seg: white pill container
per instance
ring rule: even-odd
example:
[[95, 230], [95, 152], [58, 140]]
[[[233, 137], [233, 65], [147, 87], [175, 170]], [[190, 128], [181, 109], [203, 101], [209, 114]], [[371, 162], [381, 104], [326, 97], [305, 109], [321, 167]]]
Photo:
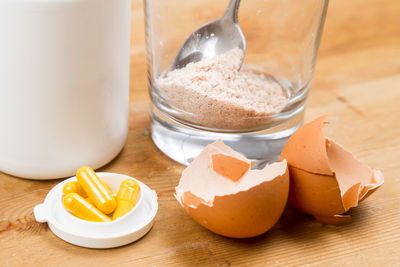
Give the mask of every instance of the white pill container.
[[87, 165], [97, 168], [107, 163], [117, 155], [125, 144], [128, 128], [129, 89], [130, 27], [130, 0], [0, 0], [0, 171], [16, 176], [33, 179], [48, 179], [72, 176], [80, 166]]
[[48, 194], [44, 202], [34, 207], [34, 214], [36, 221], [43, 223], [47, 223], [51, 231], [57, 236], [65, 241], [78, 246], [93, 248], [110, 248], [122, 246], [133, 242], [139, 239], [148, 233], [153, 226], [158, 209], [158, 200], [156, 192], [150, 189], [147, 185], [136, 179], [122, 174], [98, 172], [97, 174], [101, 180], [107, 183], [110, 187], [112, 191], [118, 191], [121, 183], [127, 179], [133, 179], [139, 184], [140, 190], [136, 206], [124, 216], [114, 221], [108, 222], [93, 222], [80, 219], [67, 212], [62, 204], [63, 194], [63, 188], [65, 184], [71, 181], [77, 181], [76, 176], [67, 179], [55, 186]]

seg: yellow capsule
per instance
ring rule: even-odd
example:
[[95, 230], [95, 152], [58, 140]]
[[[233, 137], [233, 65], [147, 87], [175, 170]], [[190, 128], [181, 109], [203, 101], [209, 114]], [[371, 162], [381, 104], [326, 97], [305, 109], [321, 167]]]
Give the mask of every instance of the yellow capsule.
[[111, 190], [109, 186], [106, 182], [101, 180], [102, 183], [106, 189], [110, 192], [111, 192]]
[[119, 190], [117, 194], [117, 207], [113, 215], [113, 220], [114, 220], [123, 216], [131, 210], [136, 204], [137, 199], [139, 194], [140, 188], [137, 182], [131, 179], [127, 179], [122, 182], [120, 186]]
[[76, 193], [68, 193], [63, 199], [63, 204], [66, 210], [73, 215], [81, 219], [89, 221], [102, 222], [106, 222], [111, 221], [109, 217], [104, 214], [87, 201], [82, 197]]
[[63, 193], [66, 195], [70, 193], [76, 193], [85, 198], [87, 197], [87, 195], [85, 191], [83, 189], [79, 183], [80, 182], [75, 181], [71, 181], [71, 182], [66, 183], [63, 188]]
[[106, 214], [110, 214], [115, 210], [117, 203], [115, 198], [113, 197], [111, 192], [106, 188], [92, 168], [88, 167], [81, 167], [77, 172], [76, 176], [80, 184], [88, 195], [96, 207], [101, 211]]
[[84, 199], [86, 200], [86, 201], [91, 204], [94, 205], [94, 204], [90, 198], [88, 197]]

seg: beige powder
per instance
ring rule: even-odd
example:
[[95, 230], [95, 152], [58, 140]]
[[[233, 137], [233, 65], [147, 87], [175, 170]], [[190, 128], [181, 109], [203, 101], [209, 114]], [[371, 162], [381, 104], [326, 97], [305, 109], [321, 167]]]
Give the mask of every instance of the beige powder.
[[172, 71], [165, 76], [160, 77], [156, 82], [158, 88], [163, 96], [171, 106], [183, 111], [179, 118], [188, 122], [207, 127], [223, 129], [240, 129], [256, 127], [268, 121], [268, 116], [278, 113], [283, 109], [288, 100], [287, 96], [280, 84], [266, 75], [248, 67], [244, 66], [238, 71], [243, 52], [239, 49], [233, 49], [215, 58], [202, 60], [198, 62], [189, 64], [183, 68]]

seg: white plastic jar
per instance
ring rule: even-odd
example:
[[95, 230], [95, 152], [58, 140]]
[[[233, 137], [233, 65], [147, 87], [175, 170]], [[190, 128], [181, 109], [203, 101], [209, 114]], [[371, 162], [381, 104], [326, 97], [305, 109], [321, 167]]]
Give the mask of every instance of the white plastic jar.
[[0, 171], [20, 177], [35, 179], [47, 179], [71, 176], [82, 164], [98, 168], [112, 160], [120, 151], [124, 145], [128, 130], [130, 35], [130, 0], [0, 0]]

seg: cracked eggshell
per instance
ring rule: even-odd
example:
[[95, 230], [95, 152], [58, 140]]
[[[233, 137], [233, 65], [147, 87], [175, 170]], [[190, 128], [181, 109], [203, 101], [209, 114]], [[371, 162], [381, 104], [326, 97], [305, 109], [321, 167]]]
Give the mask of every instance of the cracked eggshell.
[[357, 206], [360, 201], [364, 199], [383, 184], [384, 180], [382, 173], [380, 171], [372, 169], [358, 160], [349, 152], [332, 140], [325, 137], [322, 130], [326, 116], [324, 116], [304, 125], [290, 137], [281, 154], [281, 159], [287, 159], [290, 175], [290, 184], [289, 201], [294, 207], [303, 212], [312, 215], [319, 221], [324, 224], [338, 224], [350, 221], [350, 215], [343, 214], [351, 208]]
[[[250, 162], [247, 158], [236, 152], [219, 140], [205, 148], [184, 171], [179, 184], [176, 188], [176, 197], [178, 201], [185, 210], [193, 219], [206, 228], [216, 233], [227, 237], [238, 238], [247, 238], [259, 235], [270, 229], [279, 219], [286, 205], [289, 188], [289, 179], [286, 160], [266, 166], [263, 170], [253, 170], [249, 169], [236, 181], [217, 172], [213, 167], [213, 155], [221, 154], [232, 157], [245, 163], [242, 168], [238, 168], [238, 172], [242, 172]], [[235, 169], [229, 164], [237, 164], [237, 161], [225, 161], [227, 169]], [[241, 176], [239, 173], [233, 177]]]

